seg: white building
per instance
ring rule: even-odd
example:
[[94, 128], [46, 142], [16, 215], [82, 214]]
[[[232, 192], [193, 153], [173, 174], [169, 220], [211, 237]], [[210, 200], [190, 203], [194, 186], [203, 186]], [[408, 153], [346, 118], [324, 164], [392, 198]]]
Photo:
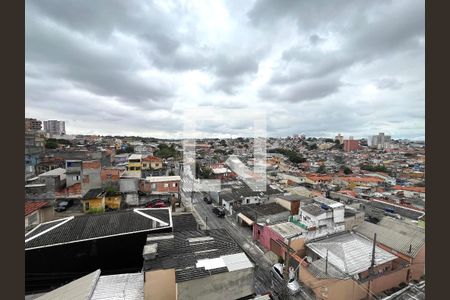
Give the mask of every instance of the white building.
[[52, 136], [55, 135], [63, 135], [66, 133], [65, 126], [65, 121], [51, 120], [46, 120], [48, 121], [44, 121], [44, 131]]
[[297, 218], [299, 225], [307, 231], [306, 238], [308, 240], [324, 236], [333, 233], [340, 232], [345, 230], [345, 207], [342, 203], [323, 197], [315, 197], [310, 204], [302, 204], [299, 210], [299, 214]]

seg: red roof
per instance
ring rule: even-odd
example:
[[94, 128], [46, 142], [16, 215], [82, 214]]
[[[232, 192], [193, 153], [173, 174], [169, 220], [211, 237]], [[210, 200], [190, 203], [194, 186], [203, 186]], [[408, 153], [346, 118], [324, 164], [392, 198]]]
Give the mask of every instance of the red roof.
[[43, 207], [47, 206], [49, 203], [46, 201], [26, 201], [25, 204], [25, 216], [26, 216], [38, 210]]
[[405, 186], [401, 186], [397, 185], [393, 187], [396, 190], [410, 191], [412, 192], [425, 193], [425, 187], [419, 187]]
[[144, 161], [153, 162], [162, 162], [162, 159], [158, 157], [152, 156], [148, 156], [146, 158], [145, 156], [142, 160]]
[[343, 194], [350, 196], [356, 197], [357, 195], [357, 193], [353, 191], [349, 190], [341, 190], [337, 192]]

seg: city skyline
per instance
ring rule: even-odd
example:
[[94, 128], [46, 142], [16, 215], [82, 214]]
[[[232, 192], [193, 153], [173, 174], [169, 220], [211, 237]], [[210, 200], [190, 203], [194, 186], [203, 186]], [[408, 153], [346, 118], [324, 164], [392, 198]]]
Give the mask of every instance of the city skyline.
[[424, 140], [424, 97], [424, 1], [346, 1], [301, 3], [297, 1], [253, 1], [238, 4], [225, 1], [210, 3], [193, 2], [177, 4], [167, 1], [154, 3], [97, 1], [92, 3], [41, 1], [26, 3], [26, 115], [40, 120], [55, 119], [67, 121], [67, 134], [129, 135], [180, 138], [183, 130], [183, 110], [205, 106], [218, 111], [231, 109], [226, 123], [202, 128], [206, 135], [243, 136], [252, 134], [248, 129], [252, 119], [249, 115], [247, 122], [235, 122], [232, 109], [253, 108], [268, 112], [268, 136], [280, 137], [303, 133], [308, 136], [334, 137], [338, 133], [357, 138], [385, 132], [396, 139], [404, 138]]

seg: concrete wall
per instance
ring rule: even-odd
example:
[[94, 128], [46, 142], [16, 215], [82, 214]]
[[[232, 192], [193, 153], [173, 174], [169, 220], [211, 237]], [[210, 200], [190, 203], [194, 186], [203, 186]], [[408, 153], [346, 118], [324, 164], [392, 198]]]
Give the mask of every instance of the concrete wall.
[[267, 226], [260, 226], [256, 223], [253, 227], [253, 237], [254, 239], [259, 241], [265, 249], [270, 250], [271, 250], [271, 245], [270, 241], [271, 239], [276, 240], [284, 240], [281, 235], [280, 235], [272, 230]]
[[313, 290], [315, 294], [317, 300], [333, 299], [334, 300], [358, 300], [363, 299], [368, 296], [366, 291], [367, 283], [358, 285], [358, 283], [351, 279], [344, 280], [334, 279], [319, 279], [315, 277], [310, 273], [309, 274], [308, 268], [301, 268], [299, 275], [300, 281]]
[[121, 178], [119, 184], [120, 188], [120, 192], [125, 193], [133, 192], [137, 192], [138, 191], [139, 183], [139, 178]]
[[90, 189], [97, 188], [101, 188], [102, 186], [101, 173], [101, 165], [99, 160], [95, 161], [83, 161], [82, 170], [82, 193], [83, 195], [89, 191]]
[[144, 279], [144, 300], [176, 300], [176, 290], [175, 273], [175, 269], [168, 269], [166, 270], [158, 270], [149, 272], [145, 272]]
[[236, 299], [250, 295], [254, 293], [254, 272], [253, 268], [252, 268], [230, 272], [221, 273], [207, 277], [178, 283], [177, 286], [178, 300], [207, 300], [216, 299], [221, 300]]
[[412, 262], [410, 269], [411, 269], [411, 279], [414, 280], [419, 280], [421, 276], [425, 274], [425, 247], [424, 245], [420, 251], [419, 251], [417, 255]]
[[356, 212], [354, 216], [352, 216], [345, 218], [344, 223], [345, 221], [345, 230], [352, 230], [354, 226], [361, 225], [364, 221], [364, 212]]
[[124, 197], [125, 197], [125, 203], [129, 205], [139, 205], [139, 198], [137, 193], [126, 193]]

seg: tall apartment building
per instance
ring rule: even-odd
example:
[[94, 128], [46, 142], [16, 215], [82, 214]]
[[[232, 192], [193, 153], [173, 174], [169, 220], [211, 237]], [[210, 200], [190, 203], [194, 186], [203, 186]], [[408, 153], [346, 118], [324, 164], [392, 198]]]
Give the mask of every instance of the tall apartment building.
[[343, 140], [344, 147], [344, 151], [347, 152], [355, 151], [360, 149], [361, 148], [358, 140], [354, 140], [353, 137], [349, 137], [349, 139]]
[[386, 135], [383, 133], [378, 133], [380, 134], [369, 137], [368, 142], [369, 146], [372, 148], [381, 149], [385, 149], [390, 147], [391, 143], [391, 136]]
[[25, 118], [25, 131], [27, 132], [31, 132], [40, 131], [42, 128], [42, 122], [36, 119], [30, 118]]
[[66, 133], [65, 128], [65, 121], [51, 120], [47, 120], [49, 121], [44, 121], [44, 130], [45, 132], [50, 134], [51, 135], [62, 135]]

